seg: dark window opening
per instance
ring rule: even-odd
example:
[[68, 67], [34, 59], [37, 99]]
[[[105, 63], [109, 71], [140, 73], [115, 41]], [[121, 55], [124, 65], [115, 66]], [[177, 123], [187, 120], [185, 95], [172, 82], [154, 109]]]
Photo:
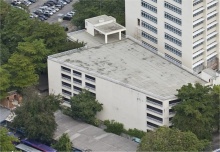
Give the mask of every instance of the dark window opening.
[[162, 122], [163, 120], [163, 119], [158, 117], [151, 114], [147, 113], [147, 117], [149, 117], [157, 120]]
[[137, 19], [137, 23], [139, 27], [140, 25], [140, 19]]
[[96, 98], [96, 94], [91, 92], [89, 93], [95, 98]]
[[148, 109], [159, 112], [159, 113], [163, 113], [163, 111], [154, 107], [147, 105], [147, 109]]
[[65, 82], [62, 81], [62, 85], [64, 86], [71, 87], [71, 84], [69, 84]]
[[61, 74], [62, 78], [71, 80], [71, 77], [64, 74]]
[[169, 105], [175, 104], [180, 102], [180, 99], [175, 99], [177, 100], [173, 100], [169, 102]]
[[63, 97], [63, 101], [70, 102], [70, 99], [69, 99], [65, 97]]
[[73, 82], [81, 85], [82, 83], [82, 81], [75, 78], [73, 78]]
[[74, 90], [78, 92], [81, 92], [83, 90], [81, 88], [74, 86], [73, 85]]
[[152, 98], [148, 97], [147, 96], [147, 100], [154, 103], [162, 106], [164, 104], [162, 102]]
[[159, 126], [150, 122], [147, 122], [147, 126], [148, 125], [155, 127], [159, 127]]
[[174, 111], [173, 109], [169, 109], [169, 113], [171, 114], [175, 112]]
[[94, 90], [95, 90], [96, 86], [95, 88], [95, 85], [90, 84], [86, 82], [85, 85], [86, 83], [86, 87], [90, 88]]
[[91, 81], [94, 82], [95, 82], [95, 78], [88, 75], [85, 75], [86, 79]]
[[82, 74], [80, 72], [73, 70], [73, 75], [80, 76], [80, 78]]
[[62, 66], [61, 67], [62, 70], [67, 72], [70, 73], [72, 71], [70, 69]]
[[66, 90], [62, 89], [62, 93], [67, 94], [71, 96], [71, 92], [70, 92]]

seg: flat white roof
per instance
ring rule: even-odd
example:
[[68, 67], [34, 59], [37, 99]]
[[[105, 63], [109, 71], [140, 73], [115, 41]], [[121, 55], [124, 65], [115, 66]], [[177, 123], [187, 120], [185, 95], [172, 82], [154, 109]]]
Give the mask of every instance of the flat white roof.
[[[86, 43], [86, 47], [89, 48], [97, 46], [104, 45], [105, 43], [105, 36], [101, 34], [94, 36], [93, 36], [85, 31], [86, 30], [80, 30], [82, 31], [70, 32], [72, 33], [67, 33], [68, 38], [73, 41], [83, 42]], [[119, 38], [119, 34], [117, 33], [109, 35], [108, 36], [108, 43], [116, 42], [120, 40], [117, 39]], [[122, 39], [125, 39], [123, 35], [122, 34]]]
[[115, 22], [111, 22], [113, 23], [104, 24], [104, 25], [97, 26], [94, 28], [104, 34], [110, 34], [115, 32], [124, 31], [126, 30], [126, 28]]
[[115, 20], [115, 18], [111, 16], [103, 15], [99, 15], [101, 16], [92, 17], [94, 18], [85, 19], [85, 21], [87, 21], [92, 24], [95, 25], [101, 22], [99, 21], [102, 20], [102, 22], [106, 22], [110, 21]]
[[[48, 57], [50, 59], [63, 65], [74, 68], [87, 73], [94, 76], [99, 77], [142, 92], [152, 97], [163, 100], [168, 99], [175, 98], [175, 94], [177, 93], [176, 89], [180, 89], [184, 85], [190, 83], [194, 83], [198, 82], [202, 84], [206, 82], [199, 78], [183, 69], [180, 68], [168, 61], [144, 48], [130, 39], [126, 39], [119, 41], [103, 45], [99, 45], [99, 42], [95, 43], [94, 39], [93, 45], [96, 47], [91, 47], [89, 48], [72, 50], [62, 53], [53, 55]], [[85, 37], [84, 31], [81, 32]], [[96, 40], [99, 41], [98, 37]]]

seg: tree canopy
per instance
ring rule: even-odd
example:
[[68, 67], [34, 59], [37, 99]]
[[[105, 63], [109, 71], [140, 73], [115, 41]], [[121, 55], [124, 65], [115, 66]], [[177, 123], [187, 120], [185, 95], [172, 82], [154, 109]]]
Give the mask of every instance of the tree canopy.
[[16, 150], [14, 144], [13, 146], [13, 142], [17, 142], [19, 141], [16, 137], [8, 135], [8, 130], [6, 128], [0, 127], [0, 151], [5, 152], [10, 151], [14, 151]]
[[32, 61], [36, 68], [34, 69], [38, 72], [36, 73], [39, 73], [46, 69], [47, 65], [47, 61], [45, 57], [46, 56], [47, 56], [50, 54], [50, 50], [46, 48], [45, 44], [43, 39], [38, 39], [40, 40], [35, 39], [35, 40], [31, 42], [27, 41], [23, 42], [19, 42], [18, 45], [17, 50], [18, 48], [19, 53], [24, 55], [30, 57], [31, 62]]
[[8, 64], [5, 65], [5, 68], [9, 71], [10, 75], [11, 86], [13, 86], [17, 88], [22, 88], [37, 84], [38, 80], [38, 76], [35, 72], [35, 66], [34, 66], [29, 58], [21, 54], [15, 53], [9, 58]]
[[100, 104], [90, 92], [86, 90], [82, 90], [78, 95], [74, 96], [70, 99], [71, 107], [71, 111], [73, 119], [74, 118], [79, 119], [88, 123], [94, 123], [95, 119], [96, 113], [101, 111], [103, 108], [102, 109], [102, 104]]
[[0, 93], [0, 99], [4, 98], [5, 97], [7, 92], [6, 91], [10, 86], [10, 77], [11, 77], [8, 71], [2, 67], [0, 67], [0, 74], [1, 78]]
[[[8, 89], [13, 89], [24, 88], [28, 86], [35, 85], [37, 81], [39, 73], [46, 73], [47, 69], [46, 70], [47, 65], [46, 63], [48, 55], [54, 54], [76, 48], [82, 47], [84, 43], [73, 42], [67, 40], [67, 36], [63, 28], [57, 24], [51, 24], [34, 19], [30, 19], [28, 13], [23, 10], [13, 7], [8, 4], [3, 0], [0, 0], [0, 26], [1, 24], [0, 33], [1, 34], [0, 41], [0, 63], [5, 69], [9, 71], [10, 79], [10, 87], [0, 86], [1, 90], [3, 88], [5, 89], [0, 91], [4, 93], [0, 96], [4, 96], [6, 92], [11, 91]], [[7, 73], [4, 77], [5, 78], [8, 75]]]
[[66, 152], [72, 152], [72, 146], [73, 148], [72, 142], [71, 142], [69, 137], [68, 134], [64, 133], [52, 147], [53, 147], [57, 150], [59, 151], [57, 152], [63, 152], [61, 151]]
[[85, 26], [85, 22], [84, 24], [85, 19], [101, 15], [105, 14], [108, 15], [115, 17], [118, 23], [122, 25], [125, 25], [125, 0], [100, 0], [96, 1], [90, 0], [80, 0], [74, 4], [73, 7], [74, 11], [76, 12], [74, 16], [73, 15], [72, 23], [77, 26], [81, 28], [84, 28]]
[[59, 96], [49, 95], [51, 96], [41, 97], [35, 94], [23, 99], [22, 105], [16, 109], [15, 114], [17, 115], [14, 120], [12, 124], [15, 128], [22, 129], [23, 129], [25, 133], [28, 138], [38, 140], [44, 142], [50, 142], [52, 139], [57, 126], [53, 112], [58, 109], [57, 108], [56, 106], [60, 103], [61, 99]]
[[218, 132], [220, 129], [220, 85], [214, 85], [212, 90], [211, 91], [211, 97], [213, 101], [213, 105], [215, 108], [213, 109], [215, 114], [214, 116], [215, 122], [214, 121], [215, 125], [214, 125]]
[[173, 109], [176, 113], [172, 120], [173, 126], [174, 127], [179, 129], [183, 131], [190, 131], [194, 133], [199, 139], [211, 139], [211, 135], [216, 120], [214, 118], [215, 115], [217, 110], [215, 110], [217, 106], [214, 106], [214, 102], [213, 99], [210, 94], [211, 88], [207, 86], [202, 86], [202, 85], [197, 83], [193, 86], [192, 84], [185, 85], [180, 88], [182, 89], [177, 90], [178, 92], [177, 96], [180, 100], [181, 102], [175, 106], [174, 105]]
[[147, 132], [146, 134], [141, 140], [141, 142], [138, 148], [138, 151], [184, 151], [201, 151], [205, 149], [209, 144], [210, 143], [206, 140], [199, 140], [196, 136], [196, 135], [191, 132], [183, 132], [177, 129], [173, 129], [166, 127], [161, 127], [157, 129], [158, 130]]

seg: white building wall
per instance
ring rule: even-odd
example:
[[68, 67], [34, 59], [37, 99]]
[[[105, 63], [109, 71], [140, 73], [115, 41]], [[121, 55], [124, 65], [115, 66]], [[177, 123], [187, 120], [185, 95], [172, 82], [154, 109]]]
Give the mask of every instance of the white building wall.
[[[49, 59], [48, 60], [48, 70], [49, 92], [50, 94], [61, 95], [64, 97], [69, 99], [71, 96], [62, 93], [62, 89], [69, 91], [73, 95], [79, 93], [73, 89], [73, 86], [76, 86], [80, 88], [84, 88], [88, 89], [85, 84], [87, 82], [96, 86], [96, 89], [94, 90], [89, 89], [89, 91], [96, 94], [96, 98], [99, 102], [103, 104], [103, 111], [98, 113], [97, 117], [102, 120], [114, 120], [118, 122], [123, 123], [126, 129], [132, 128], [136, 128], [145, 131], [155, 129], [152, 127], [148, 127], [147, 122], [153, 123], [158, 126], [166, 125], [167, 126], [171, 125], [168, 118], [173, 117], [173, 114], [169, 115], [169, 109], [171, 109], [171, 106], [169, 106], [169, 100], [163, 101], [160, 100], [163, 105], [158, 105], [148, 101], [146, 96], [151, 97], [140, 92], [117, 83], [113, 82], [112, 80], [108, 80], [94, 76], [94, 73], [86, 72], [77, 68], [74, 68], [70, 66], [58, 63]], [[147, 118], [147, 114], [150, 114], [159, 118], [164, 119], [160, 122], [154, 120], [156, 119], [151, 119]], [[90, 80], [86, 79], [85, 74], [96, 78], [95, 82], [91, 82]], [[158, 113], [154, 110], [148, 110], [146, 106], [150, 106], [156, 108], [163, 113]], [[70, 81], [62, 78], [60, 74], [64, 74], [71, 77]], [[77, 79], [82, 81], [82, 84], [77, 84], [73, 82], [73, 78], [77, 78]], [[71, 88], [67, 88], [62, 85], [62, 81], [67, 83], [71, 85]], [[61, 66], [71, 69], [71, 72], [68, 72], [61, 69]], [[80, 72], [83, 75], [79, 76], [73, 74], [73, 70]], [[152, 98], [158, 100], [160, 99]]]
[[[210, 64], [208, 64], [208, 56], [213, 53], [217, 53], [216, 57], [219, 58], [220, 54], [219, 40], [219, 10], [220, 6], [219, 4], [219, 0], [204, 0], [196, 5], [192, 4], [201, 0], [182, 0], [181, 4], [173, 0], [126, 0], [125, 2], [126, 12], [126, 34], [140, 41], [144, 41], [148, 44], [156, 49], [158, 54], [165, 57], [165, 54], [171, 56], [166, 58], [171, 61], [176, 60], [180, 61], [182, 63], [181, 66], [191, 72], [195, 71], [198, 72], [202, 70], [203, 68], [210, 67]], [[166, 12], [181, 20], [183, 24], [179, 25], [164, 17]], [[181, 41], [183, 46], [179, 46], [174, 43], [170, 41], [165, 39], [165, 33], [166, 33]], [[165, 28], [165, 22], [171, 25], [180, 30], [181, 30], [182, 34], [181, 36]], [[182, 56], [179, 56], [169, 50], [165, 49], [165, 43], [166, 43], [183, 53]], [[144, 38], [141, 34], [141, 30], [156, 38], [158, 42], [154, 44], [151, 40]], [[181, 9], [182, 13], [180, 14], [172, 10], [165, 7], [164, 4], [166, 2], [170, 3], [173, 6]], [[157, 19], [157, 23], [155, 23], [145, 17], [141, 16], [141, 11], [144, 11]], [[157, 29], [157, 33], [153, 32], [146, 28], [141, 25], [142, 20], [143, 21], [151, 25]], [[218, 32], [216, 37], [208, 41], [207, 38], [208, 34], [213, 30]], [[146, 2], [150, 6], [157, 8], [157, 12], [153, 12], [151, 9], [141, 6], [142, 2]], [[207, 51], [207, 46], [215, 41], [218, 43], [217, 46], [210, 51]], [[193, 37], [193, 32], [195, 32], [203, 27], [204, 33], [194, 38]], [[204, 43], [197, 48], [193, 48], [193, 44], [200, 40], [200, 39], [204, 39]], [[208, 31], [207, 26], [214, 21], [218, 22], [217, 26], [212, 29]], [[202, 18], [205, 19], [203, 23], [193, 28], [193, 23]], [[218, 15], [208, 20], [208, 15], [216, 10]], [[198, 57], [193, 59], [193, 55], [202, 50], [203, 50], [203, 54]], [[204, 11], [193, 17], [193, 12], [197, 12], [200, 8], [204, 8]], [[209, 4], [217, 2], [217, 5], [209, 9], [208, 8]], [[137, 20], [140, 19], [140, 25], [138, 25]]]
[[87, 21], [85, 21], [85, 27], [87, 32], [93, 36], [95, 36], [94, 30], [95, 32], [94, 28], [93, 24], [92, 24]]
[[59, 95], [57, 94], [62, 94], [61, 85], [61, 68], [60, 64], [50, 60], [47, 60], [48, 68], [48, 80], [49, 90], [49, 94], [54, 94]]
[[99, 78], [96, 78], [96, 92], [97, 100], [101, 103], [103, 104], [103, 111], [98, 114], [98, 118], [102, 120], [107, 120], [107, 119], [116, 121], [124, 124], [126, 128], [127, 129], [132, 128], [136, 128], [142, 130], [146, 130], [146, 96], [143, 94], [131, 89]]
[[125, 0], [125, 13], [126, 19], [125, 17], [126, 23], [125, 22], [126, 26], [126, 34], [131, 36], [135, 38], [136, 39], [140, 40], [141, 36], [140, 38], [140, 26], [136, 25], [138, 24], [138, 19], [142, 20], [141, 19], [141, 7], [139, 1], [140, 0]]

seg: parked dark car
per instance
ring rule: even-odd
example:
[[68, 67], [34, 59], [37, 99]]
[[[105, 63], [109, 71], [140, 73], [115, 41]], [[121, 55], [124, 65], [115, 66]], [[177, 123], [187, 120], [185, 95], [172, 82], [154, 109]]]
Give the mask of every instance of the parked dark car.
[[49, 18], [44, 15], [39, 15], [39, 18], [44, 18], [46, 20]]
[[55, 6], [58, 2], [59, 1], [54, 0], [50, 0], [47, 2], [53, 2]]
[[69, 21], [73, 18], [70, 16], [65, 15], [64, 17], [63, 15], [63, 20], [68, 20]]
[[62, 5], [57, 5], [54, 7], [56, 7], [60, 9], [62, 9]]
[[47, 2], [42, 5], [44, 6], [48, 6], [49, 7], [55, 5], [52, 3]]
[[43, 13], [41, 11], [35, 10], [37, 11], [32, 12], [37, 15], [41, 15]]
[[37, 0], [28, 0], [33, 3], [37, 2]]
[[44, 15], [45, 16], [49, 18], [51, 15], [49, 13], [45, 12]]
[[42, 21], [46, 20], [42, 17], [39, 17], [37, 18], [41, 21]]
[[46, 2], [52, 5], [52, 6], [57, 4], [57, 2], [51, 1]]
[[57, 5], [61, 5], [62, 7], [66, 6], [62, 3], [58, 2]]
[[16, 6], [17, 5], [16, 2], [12, 2], [11, 4], [12, 6]]

